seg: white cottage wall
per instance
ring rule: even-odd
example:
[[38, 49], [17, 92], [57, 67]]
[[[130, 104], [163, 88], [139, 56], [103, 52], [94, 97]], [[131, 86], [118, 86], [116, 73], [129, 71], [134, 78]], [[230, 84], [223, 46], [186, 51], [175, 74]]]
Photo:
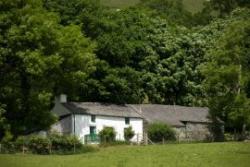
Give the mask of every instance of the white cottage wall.
[[[134, 132], [135, 132], [135, 136], [130, 140], [134, 142], [138, 142], [142, 141], [143, 137], [143, 120], [139, 118], [130, 118], [130, 122], [129, 124], [125, 124], [125, 118], [123, 117], [102, 116], [96, 116], [95, 122], [91, 122], [91, 116], [89, 115], [75, 115], [75, 133], [84, 143], [84, 136], [90, 134], [90, 126], [95, 126], [97, 134], [105, 127], [113, 127], [116, 133], [116, 139], [119, 140], [124, 140], [124, 128], [131, 126]], [[72, 129], [72, 132], [74, 132], [74, 129]], [[74, 124], [74, 121], [71, 122]], [[74, 128], [74, 125], [71, 126]]]

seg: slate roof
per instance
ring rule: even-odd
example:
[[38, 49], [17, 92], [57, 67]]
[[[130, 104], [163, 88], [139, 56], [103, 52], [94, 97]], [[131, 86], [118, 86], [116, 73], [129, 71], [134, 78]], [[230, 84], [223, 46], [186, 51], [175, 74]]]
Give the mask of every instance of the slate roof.
[[108, 116], [125, 117], [142, 118], [142, 116], [135, 111], [132, 107], [125, 105], [120, 105], [103, 103], [93, 102], [66, 102], [68, 103], [63, 103], [63, 107], [64, 106], [70, 111], [75, 114], [82, 114], [97, 115]]
[[193, 107], [177, 106], [169, 105], [149, 104], [144, 104], [140, 105], [130, 105], [135, 109], [136, 109], [139, 114], [148, 122], [156, 122], [156, 121], [168, 123], [169, 125], [176, 126], [184, 126], [184, 122], [189, 122], [206, 123], [210, 123], [210, 121], [207, 117], [209, 113], [209, 112], [208, 108], [204, 107]]
[[190, 107], [182, 106], [174, 105], [176, 106], [171, 105], [149, 104], [132, 104], [120, 105], [103, 103], [95, 102], [67, 102], [62, 104], [65, 108], [67, 112], [66, 114], [76, 114], [99, 115], [106, 116], [123, 117], [127, 117], [142, 118], [150, 123], [158, 121], [160, 122], [164, 122], [172, 126], [184, 126], [184, 122], [210, 123], [211, 122], [208, 118], [209, 110], [205, 107]]

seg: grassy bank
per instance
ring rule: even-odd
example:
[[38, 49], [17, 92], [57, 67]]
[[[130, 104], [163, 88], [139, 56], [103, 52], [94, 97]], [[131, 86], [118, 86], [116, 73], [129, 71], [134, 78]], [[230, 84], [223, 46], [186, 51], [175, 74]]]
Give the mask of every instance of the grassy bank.
[[172, 144], [164, 145], [142, 146], [119, 146], [115, 147], [101, 148], [99, 152], [76, 155], [68, 155], [64, 156], [52, 155], [47, 156], [35, 155], [0, 155], [0, 166], [5, 167], [80, 167], [84, 166], [91, 167], [166, 167], [164, 166], [171, 167], [196, 167], [233, 167], [237, 166], [242, 167], [248, 167], [250, 163], [250, 143], [213, 143], [207, 144], [202, 143], [198, 144]]

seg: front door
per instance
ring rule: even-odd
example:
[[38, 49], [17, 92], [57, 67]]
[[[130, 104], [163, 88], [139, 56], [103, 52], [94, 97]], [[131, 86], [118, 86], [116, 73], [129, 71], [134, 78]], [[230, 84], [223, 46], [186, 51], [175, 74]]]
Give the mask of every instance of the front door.
[[98, 137], [96, 133], [96, 126], [90, 126], [90, 133], [89, 138], [90, 142], [97, 142], [98, 138]]
[[94, 126], [90, 126], [90, 135], [95, 135], [96, 133], [96, 127]]

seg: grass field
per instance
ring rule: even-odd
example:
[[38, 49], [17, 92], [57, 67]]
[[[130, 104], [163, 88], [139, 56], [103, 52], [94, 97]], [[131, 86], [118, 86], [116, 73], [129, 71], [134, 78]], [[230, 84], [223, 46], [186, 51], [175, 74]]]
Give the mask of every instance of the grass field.
[[[100, 0], [103, 5], [104, 3], [104, 5], [116, 8], [122, 8], [132, 6], [140, 2], [140, 0]], [[183, 0], [183, 3], [186, 9], [191, 12], [194, 13], [198, 12], [199, 10], [200, 12], [203, 7], [203, 2], [206, 0]]]
[[0, 166], [3, 167], [85, 167], [156, 167], [250, 167], [250, 143], [217, 143], [205, 144], [199, 143], [201, 144], [171, 144], [165, 145], [143, 146], [122, 146], [102, 148], [97, 152], [75, 155], [66, 155], [62, 156], [58, 155], [23, 155], [19, 154], [15, 155], [0, 155]]

